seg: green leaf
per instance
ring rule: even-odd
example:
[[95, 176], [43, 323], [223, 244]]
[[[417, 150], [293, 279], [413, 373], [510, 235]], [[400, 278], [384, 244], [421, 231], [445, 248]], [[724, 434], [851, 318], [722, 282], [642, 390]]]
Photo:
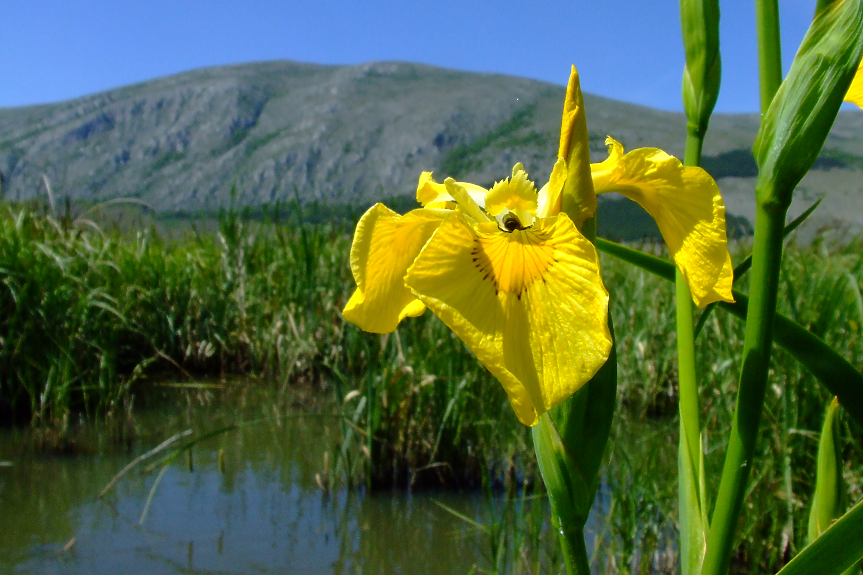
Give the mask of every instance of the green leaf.
[[[858, 424], [863, 425], [863, 375], [854, 368], [850, 363], [821, 339], [790, 319], [777, 313], [774, 322], [773, 340], [790, 353], [820, 381], [833, 395], [838, 396], [840, 403]], [[674, 264], [661, 259], [606, 240], [598, 239], [596, 245], [599, 250], [619, 258], [669, 281], [674, 281], [675, 275]], [[722, 302], [720, 306], [742, 320], [746, 318], [748, 297], [735, 290], [733, 294], [735, 303]]]
[[763, 119], [753, 150], [759, 168], [756, 195], [761, 205], [789, 206], [793, 190], [815, 161], [831, 128], [863, 54], [863, 3], [859, 0], [837, 0], [817, 13], [800, 47], [787, 76], [781, 85]]
[[[810, 543], [818, 539], [845, 510], [846, 501], [841, 452], [840, 428], [838, 415], [839, 407], [838, 401], [835, 397], [827, 408], [820, 438], [817, 459], [816, 485], [809, 516], [808, 539]], [[860, 561], [843, 571], [843, 575], [859, 575]]]
[[553, 514], [560, 518], [562, 524], [573, 526], [583, 526], [586, 521], [590, 508], [587, 483], [579, 471], [572, 455], [566, 448], [559, 432], [548, 412], [540, 415], [539, 422], [531, 429], [539, 467], [550, 498]]
[[863, 503], [862, 499], [819, 537], [805, 548], [780, 571], [778, 575], [840, 575], [863, 558]]
[[844, 511], [844, 484], [842, 476], [842, 467], [839, 437], [839, 422], [836, 416], [839, 406], [838, 400], [834, 399], [827, 408], [819, 442], [817, 457], [816, 485], [809, 517], [808, 532], [808, 538], [810, 543], [816, 540]]
[[597, 249], [602, 252], [611, 255], [636, 266], [646, 271], [669, 281], [675, 281], [675, 268], [674, 264], [662, 259], [602, 238], [597, 238], [595, 244]]

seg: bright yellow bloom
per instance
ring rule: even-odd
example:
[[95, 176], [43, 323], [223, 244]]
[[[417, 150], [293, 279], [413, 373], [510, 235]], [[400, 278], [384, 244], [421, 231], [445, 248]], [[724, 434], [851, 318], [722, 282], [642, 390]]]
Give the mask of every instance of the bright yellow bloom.
[[660, 150], [642, 149], [624, 155], [622, 147], [612, 140], [608, 161], [589, 166], [584, 106], [574, 67], [564, 107], [559, 155], [548, 183], [538, 192], [519, 163], [513, 168], [512, 177], [496, 183], [491, 190], [450, 179], [440, 185], [425, 171], [418, 180], [417, 199], [424, 207], [402, 216], [379, 204], [371, 208], [358, 223], [351, 251], [351, 265], [357, 288], [343, 311], [344, 318], [369, 332], [389, 333], [406, 317], [420, 315], [427, 306], [449, 326], [503, 385], [520, 422], [534, 426], [540, 415], [578, 390], [607, 360], [612, 343], [607, 323], [608, 294], [601, 280], [595, 247], [578, 231], [582, 223], [595, 214], [595, 193], [617, 191], [640, 203], [655, 219], [699, 306], [720, 299], [730, 300], [731, 267], [725, 240], [724, 206], [715, 183], [702, 169], [685, 167]]
[[[345, 309], [344, 317], [367, 331], [391, 332], [402, 318], [420, 313], [427, 304], [467, 345], [504, 387], [519, 421], [534, 426], [539, 415], [566, 398], [587, 382], [606, 361], [612, 345], [607, 323], [608, 295], [601, 281], [597, 253], [592, 244], [584, 238], [566, 214], [537, 215], [541, 197], [519, 163], [510, 178], [499, 182], [489, 191], [448, 180], [440, 185], [423, 173], [417, 191], [428, 203], [455, 202], [456, 210], [421, 208], [400, 217], [380, 204], [370, 209], [359, 222], [350, 257], [358, 288]], [[485, 209], [472, 197], [476, 193]]]
[[845, 101], [853, 103], [862, 108], [863, 108], [863, 63], [862, 61], [849, 89], [845, 97]]

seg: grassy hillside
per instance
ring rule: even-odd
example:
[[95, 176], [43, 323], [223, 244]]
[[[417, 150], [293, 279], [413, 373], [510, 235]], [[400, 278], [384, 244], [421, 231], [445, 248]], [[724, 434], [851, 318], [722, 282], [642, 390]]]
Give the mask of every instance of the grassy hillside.
[[[231, 188], [236, 186], [238, 204], [256, 206], [295, 197], [364, 208], [381, 197], [412, 196], [420, 171], [433, 169], [440, 178], [451, 175], [486, 185], [507, 175], [515, 162], [522, 161], [532, 177], [542, 182], [548, 177], [556, 152], [564, 87], [525, 79], [454, 71], [415, 64], [386, 62], [349, 66], [322, 66], [281, 61], [212, 68], [193, 71], [56, 104], [0, 110], [0, 171], [5, 198], [22, 201], [46, 192], [42, 176], [47, 176], [55, 197], [93, 203], [116, 197], [137, 197], [161, 211], [214, 210], [228, 202]], [[863, 217], [856, 198], [863, 188], [863, 112], [849, 111], [842, 114], [816, 166], [799, 187], [794, 213], [822, 194], [828, 195], [811, 222], [810, 229], [837, 222], [861, 228]], [[598, 161], [605, 156], [604, 136], [611, 134], [629, 148], [654, 145], [680, 157], [686, 128], [682, 114], [665, 112], [588, 95], [586, 101], [592, 151]], [[720, 181], [730, 213], [750, 219], [754, 209], [752, 191], [756, 170], [750, 150], [758, 125], [757, 115], [720, 115], [713, 118], [705, 146], [704, 166]], [[604, 206], [607, 236], [638, 237], [643, 226], [622, 201]]]

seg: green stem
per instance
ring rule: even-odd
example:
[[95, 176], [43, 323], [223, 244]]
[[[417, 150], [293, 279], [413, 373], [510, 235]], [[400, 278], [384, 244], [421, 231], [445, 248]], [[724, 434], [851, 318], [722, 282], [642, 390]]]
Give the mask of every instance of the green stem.
[[[689, 455], [697, 470], [700, 457], [699, 452], [701, 448], [698, 397], [694, 343], [694, 325], [691, 293], [682, 273], [677, 268], [676, 273], [676, 313], [679, 381], [679, 408], [682, 427], [686, 434], [690, 451]], [[689, 131], [684, 154], [684, 165], [697, 167], [700, 163], [704, 136]], [[682, 450], [684, 444], [682, 436], [680, 444]]]
[[756, 0], [756, 17], [759, 54], [760, 100], [762, 116], [767, 110], [782, 81], [781, 50], [779, 26], [779, 19], [778, 0]]
[[568, 575], [591, 575], [590, 565], [587, 553], [584, 537], [583, 528], [573, 526], [568, 528], [560, 525], [559, 530], [559, 538]]
[[731, 432], [713, 517], [710, 524], [703, 575], [718, 575], [727, 573], [733, 546], [735, 531], [739, 519], [749, 474], [752, 466], [767, 381], [778, 288], [785, 212], [784, 206], [758, 204], [756, 211], [756, 218], [751, 285], [743, 352], [743, 362]]
[[[756, 190], [757, 203], [752, 265], [751, 287], [743, 351], [743, 365], [740, 376], [736, 406], [714, 513], [710, 522], [704, 566], [702, 575], [718, 575], [727, 573], [733, 549], [735, 529], [738, 523], [754, 454], [763, 404], [769, 367], [773, 325], [776, 308], [784, 224], [787, 206], [762, 202]], [[782, 81], [778, 0], [756, 0], [756, 13], [759, 54], [759, 66], [761, 109], [762, 115], [766, 113]]]
[[686, 145], [684, 153], [684, 165], [689, 166], [700, 166], [703, 146], [703, 134], [700, 135], [692, 130], [688, 130]]
[[[677, 269], [676, 276], [677, 339], [678, 357], [679, 387], [679, 407], [681, 422], [686, 434], [690, 450], [689, 455], [696, 469], [700, 458], [699, 452], [701, 447], [700, 436], [699, 410], [694, 343], [694, 326], [691, 293], [681, 272]], [[684, 446], [682, 437], [680, 447]]]
[[[692, 297], [684, 276], [679, 269], [675, 269], [676, 305], [680, 430], [678, 454], [680, 460], [679, 473], [692, 473], [692, 484], [697, 490], [701, 484], [700, 472], [701, 450], [698, 390], [694, 344], [695, 340]], [[701, 522], [695, 518], [702, 516], [701, 509], [691, 509], [693, 494], [683, 487], [685, 481], [682, 474], [679, 479], [678, 498], [680, 523], [681, 571], [684, 575], [697, 575], [692, 561], [693, 553], [697, 553], [698, 541], [705, 533], [695, 526]], [[699, 166], [704, 136], [689, 129], [684, 154], [684, 163], [688, 166]], [[697, 498], [700, 502], [702, 494], [698, 493]], [[700, 565], [701, 555], [695, 563]]]

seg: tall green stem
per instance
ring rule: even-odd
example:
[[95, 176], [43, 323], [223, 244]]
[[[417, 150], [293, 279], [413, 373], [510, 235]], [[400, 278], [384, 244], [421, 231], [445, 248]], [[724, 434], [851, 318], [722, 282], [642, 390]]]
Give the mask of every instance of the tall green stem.
[[759, 60], [760, 95], [761, 113], [764, 114], [767, 110], [782, 81], [781, 48], [779, 26], [779, 13], [777, 0], [756, 0], [756, 17]]
[[583, 528], [579, 528], [572, 526], [568, 528], [564, 527], [559, 527], [559, 538], [566, 568], [568, 575], [591, 575], [590, 565], [585, 544]]
[[[704, 495], [701, 491], [700, 463], [702, 459], [701, 449], [698, 390], [694, 344], [694, 327], [692, 297], [684, 276], [677, 268], [675, 272], [679, 399], [680, 432], [679, 443], [679, 477], [678, 497], [680, 523], [681, 571], [683, 575], [697, 575], [703, 557], [704, 533], [703, 517], [700, 503]], [[704, 136], [689, 129], [684, 156], [684, 164], [691, 166], [699, 166]]]
[[[689, 447], [689, 455], [697, 470], [701, 450], [698, 396], [694, 344], [694, 325], [691, 293], [679, 268], [676, 272], [676, 315], [679, 381], [679, 407], [682, 429], [686, 434]], [[690, 166], [699, 166], [703, 144], [703, 136], [689, 132], [687, 139], [684, 157], [684, 164]], [[684, 446], [683, 438], [681, 438], [681, 453]]]
[[763, 404], [769, 366], [773, 324], [776, 306], [786, 207], [774, 204], [759, 204], [756, 209], [755, 237], [753, 250], [751, 287], [743, 351], [743, 362], [731, 432], [718, 494], [709, 532], [703, 575], [719, 575], [727, 572], [733, 548], [733, 541], [753, 460]]
[[[699, 410], [694, 345], [694, 326], [690, 291], [681, 273], [677, 270], [676, 282], [677, 336], [679, 383], [679, 408], [682, 428], [689, 446], [689, 456], [697, 469], [701, 450], [700, 435]], [[685, 444], [681, 436], [680, 448], [682, 453]]]
[[[771, 190], [756, 189], [757, 199], [750, 296], [748, 308], [743, 354], [743, 365], [739, 380], [737, 400], [716, 503], [708, 534], [706, 555], [702, 575], [718, 575], [727, 573], [733, 549], [734, 538], [753, 461], [763, 405], [769, 367], [773, 324], [776, 308], [782, 248], [784, 222], [788, 205], [775, 199]], [[756, 0], [756, 12], [759, 53], [759, 68], [762, 117], [766, 113], [782, 81], [778, 4], [776, 0]]]

